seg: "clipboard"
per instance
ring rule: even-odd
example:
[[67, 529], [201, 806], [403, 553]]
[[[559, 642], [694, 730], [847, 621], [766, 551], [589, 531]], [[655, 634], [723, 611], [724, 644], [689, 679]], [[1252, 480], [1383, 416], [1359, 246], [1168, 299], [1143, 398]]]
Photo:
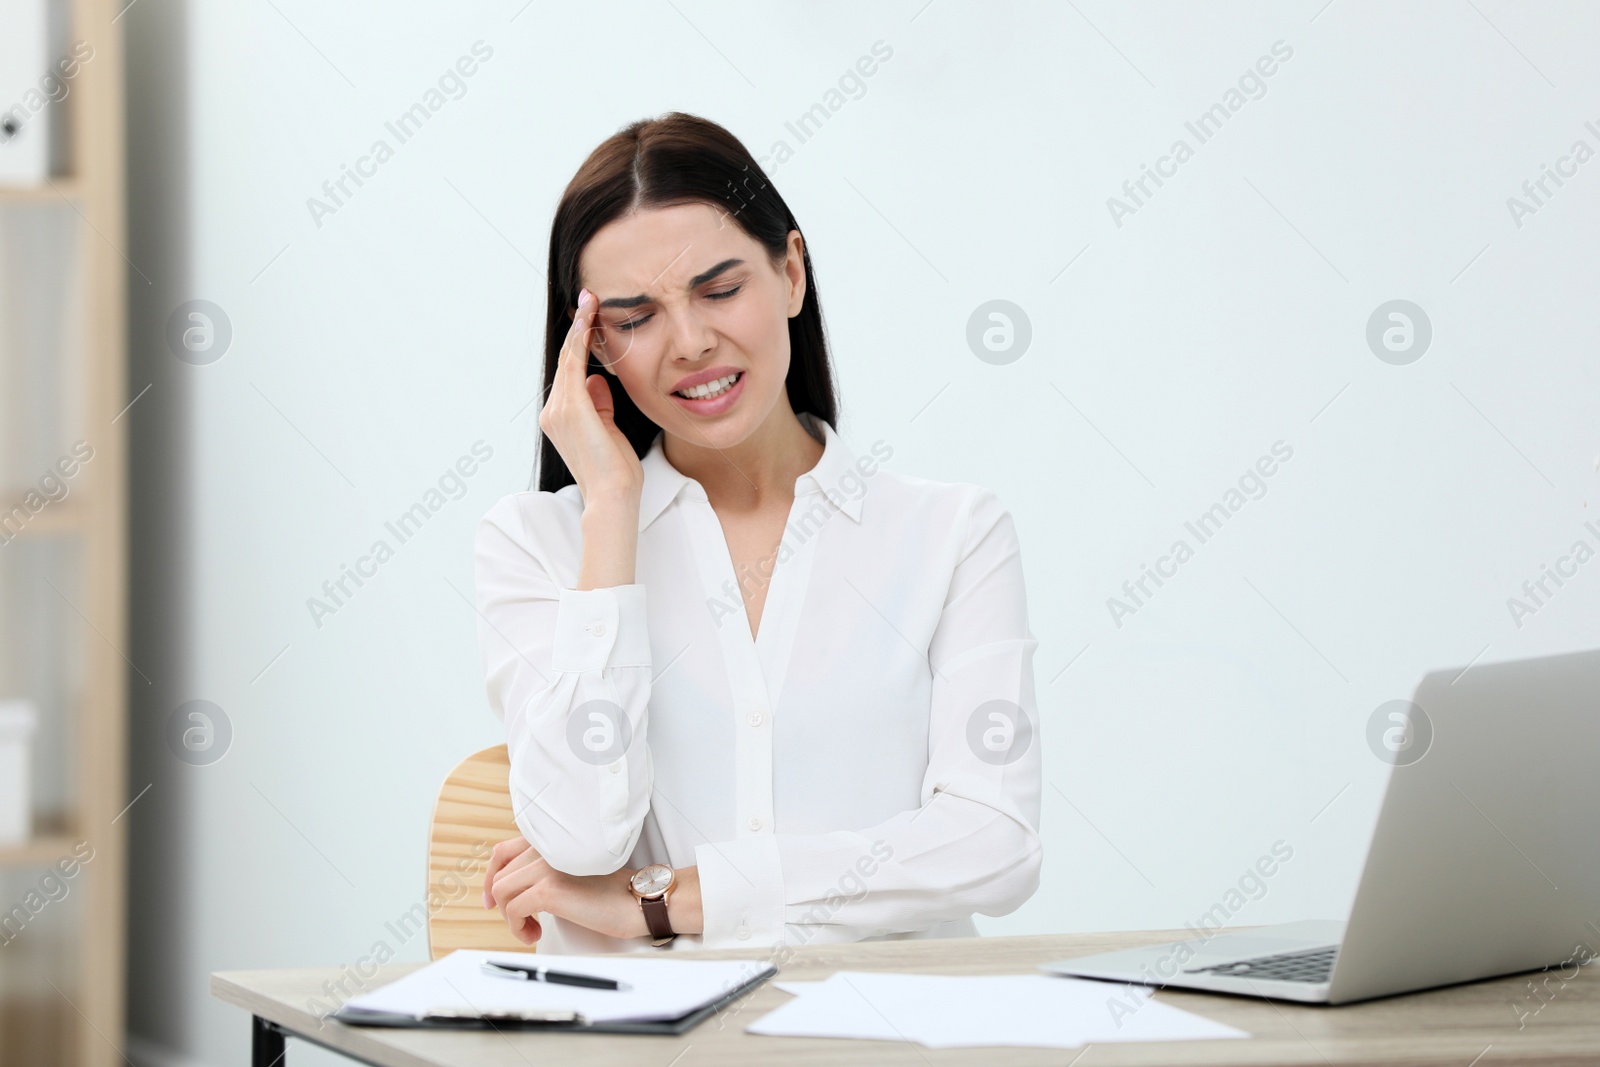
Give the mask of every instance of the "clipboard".
[[674, 1019], [638, 1021], [621, 1020], [590, 1022], [573, 1010], [536, 1009], [513, 1012], [467, 1013], [453, 1009], [436, 1011], [422, 1016], [377, 1011], [343, 1006], [327, 1017], [352, 1026], [421, 1029], [500, 1029], [654, 1035], [682, 1035], [736, 1000], [752, 991], [778, 973], [769, 963], [768, 968], [713, 1001]]

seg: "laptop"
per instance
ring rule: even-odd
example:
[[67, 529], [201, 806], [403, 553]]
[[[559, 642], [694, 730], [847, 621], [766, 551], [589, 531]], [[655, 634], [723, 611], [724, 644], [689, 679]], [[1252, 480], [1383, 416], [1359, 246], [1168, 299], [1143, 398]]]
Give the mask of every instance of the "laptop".
[[1416, 749], [1374, 746], [1390, 765], [1389, 779], [1348, 919], [1308, 920], [1059, 961], [1041, 967], [1050, 973], [1161, 987], [1168, 986], [1311, 1003], [1339, 1004], [1589, 960], [1600, 951], [1600, 851], [1593, 838], [1600, 821], [1600, 650], [1430, 672], [1419, 682], [1400, 727]]

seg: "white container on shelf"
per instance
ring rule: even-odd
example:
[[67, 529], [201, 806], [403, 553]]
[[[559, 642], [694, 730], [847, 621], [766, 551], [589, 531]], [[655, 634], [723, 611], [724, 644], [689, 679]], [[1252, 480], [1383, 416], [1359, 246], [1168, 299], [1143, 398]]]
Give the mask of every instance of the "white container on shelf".
[[40, 91], [37, 82], [49, 72], [46, 6], [43, 0], [5, 0], [0, 3], [0, 17], [5, 23], [0, 29], [0, 185], [42, 185], [49, 169], [51, 111], [48, 97]]
[[16, 844], [28, 840], [32, 830], [31, 793], [31, 759], [32, 739], [38, 724], [37, 710], [31, 702], [24, 700], [0, 700], [0, 845]]
[[61, 0], [0, 0], [0, 186], [41, 186], [49, 176], [63, 172], [68, 162], [64, 118], [72, 87], [70, 78], [61, 75], [68, 70], [75, 74], [78, 66], [60, 62], [67, 49], [69, 6]]

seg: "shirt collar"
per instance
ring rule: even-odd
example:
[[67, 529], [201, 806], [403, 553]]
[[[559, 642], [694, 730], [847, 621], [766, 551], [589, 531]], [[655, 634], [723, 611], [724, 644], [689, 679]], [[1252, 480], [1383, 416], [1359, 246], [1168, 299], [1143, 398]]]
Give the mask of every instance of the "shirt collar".
[[[857, 467], [856, 456], [831, 425], [807, 411], [796, 415], [811, 435], [822, 440], [825, 451], [813, 469], [801, 475], [795, 482], [795, 497], [819, 494], [859, 524], [867, 483]], [[664, 431], [659, 431], [641, 462], [644, 474], [639, 516], [639, 531], [643, 532], [681, 493], [699, 501], [709, 499], [700, 483], [677, 470], [667, 459], [664, 450]]]

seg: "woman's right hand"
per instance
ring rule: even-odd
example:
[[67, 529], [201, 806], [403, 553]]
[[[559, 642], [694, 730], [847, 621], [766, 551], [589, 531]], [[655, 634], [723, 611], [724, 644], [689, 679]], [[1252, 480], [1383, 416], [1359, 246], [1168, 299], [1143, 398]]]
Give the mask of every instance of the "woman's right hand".
[[552, 387], [538, 418], [541, 430], [549, 437], [574, 477], [585, 503], [604, 497], [617, 497], [637, 503], [643, 484], [643, 467], [633, 445], [614, 422], [615, 405], [610, 384], [603, 374], [588, 374], [588, 356], [598, 301], [587, 289], [583, 289], [567, 336], [562, 346]]

